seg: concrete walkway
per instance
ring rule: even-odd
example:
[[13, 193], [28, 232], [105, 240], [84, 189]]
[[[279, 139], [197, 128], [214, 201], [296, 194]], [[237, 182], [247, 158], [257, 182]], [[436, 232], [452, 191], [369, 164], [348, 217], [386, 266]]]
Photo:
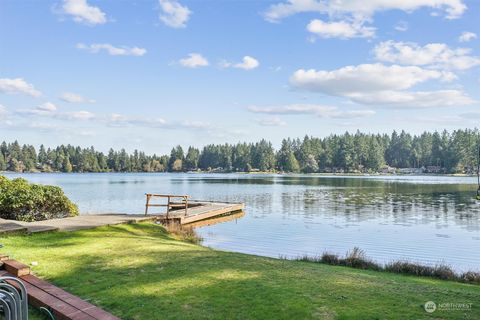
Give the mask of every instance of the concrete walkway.
[[43, 221], [31, 222], [14, 221], [10, 220], [0, 219], [0, 234], [4, 233], [21, 232], [35, 233], [53, 231], [74, 231], [84, 229], [89, 229], [104, 226], [121, 224], [136, 223], [155, 219], [155, 216], [151, 215], [147, 216], [141, 215], [133, 215], [109, 213], [104, 214], [80, 215], [75, 217], [47, 220]]
[[27, 231], [27, 229], [21, 225], [20, 225], [14, 221], [7, 220], [3, 219], [0, 219], [0, 234], [6, 233], [23, 232]]

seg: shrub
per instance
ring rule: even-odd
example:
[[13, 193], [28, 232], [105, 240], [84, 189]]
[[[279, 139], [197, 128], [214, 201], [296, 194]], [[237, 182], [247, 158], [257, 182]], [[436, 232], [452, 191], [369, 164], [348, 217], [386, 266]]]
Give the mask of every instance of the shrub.
[[437, 265], [433, 268], [434, 270], [432, 277], [441, 279], [446, 280], [458, 280], [459, 276], [454, 272], [450, 266], [444, 264], [441, 264]]
[[395, 261], [385, 265], [385, 271], [396, 273], [412, 275], [430, 277], [446, 280], [458, 280], [459, 276], [452, 270], [450, 266], [443, 264], [438, 264], [434, 266], [429, 266], [407, 261]]
[[326, 252], [321, 256], [321, 262], [326, 264], [333, 265], [339, 265], [340, 263], [340, 259], [338, 255], [332, 253]]
[[301, 256], [299, 256], [296, 260], [300, 261], [309, 262], [321, 262], [321, 257], [305, 255]]
[[60, 187], [32, 184], [26, 180], [21, 178], [10, 180], [3, 176], [0, 176], [0, 218], [24, 221], [36, 221], [75, 216], [79, 214], [78, 207], [67, 198]]
[[480, 272], [477, 272], [470, 271], [463, 273], [460, 277], [463, 282], [476, 284], [480, 284]]
[[376, 263], [372, 260], [366, 256], [365, 252], [361, 249], [357, 247], [354, 247], [352, 251], [347, 252], [345, 259], [343, 259], [344, 265], [347, 266], [355, 268], [363, 269], [376, 270], [382, 270], [382, 266]]
[[407, 261], [395, 261], [389, 263], [385, 265], [385, 270], [389, 272], [396, 273], [412, 275], [421, 276], [433, 276], [433, 267], [429, 266], [422, 265], [415, 263]]
[[327, 252], [323, 253], [321, 257], [310, 257], [306, 255], [297, 258], [297, 260], [304, 261], [324, 263], [329, 265], [346, 266], [360, 269], [364, 269], [380, 271], [382, 270], [382, 266], [378, 264], [366, 256], [365, 252], [358, 247], [354, 247], [351, 251], [347, 252], [344, 258], [332, 253]]

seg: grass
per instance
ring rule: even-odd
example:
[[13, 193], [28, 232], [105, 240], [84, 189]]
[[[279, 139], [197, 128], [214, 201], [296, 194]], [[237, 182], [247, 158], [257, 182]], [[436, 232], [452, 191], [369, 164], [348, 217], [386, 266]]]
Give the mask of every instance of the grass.
[[[25, 263], [36, 261], [39, 265], [32, 267], [37, 275], [109, 311], [125, 320], [160, 319], [480, 319], [480, 286], [440, 280], [307, 262], [282, 260], [213, 250], [190, 243], [178, 241], [167, 234], [163, 227], [152, 224], [111, 226], [69, 233], [52, 233], [27, 236], [10, 236], [0, 240], [5, 246], [2, 251]], [[449, 310], [438, 310], [431, 314], [425, 312], [423, 306], [428, 300], [438, 303], [472, 303], [472, 309], [467, 311]], [[42, 319], [36, 313], [31, 319]]]

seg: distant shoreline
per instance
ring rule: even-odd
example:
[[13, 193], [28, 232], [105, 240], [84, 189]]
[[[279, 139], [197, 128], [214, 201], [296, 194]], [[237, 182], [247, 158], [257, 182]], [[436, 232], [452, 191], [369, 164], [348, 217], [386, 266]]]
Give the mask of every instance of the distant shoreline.
[[449, 177], [477, 177], [477, 174], [462, 174], [458, 173], [454, 174], [438, 173], [330, 173], [326, 172], [308, 173], [278, 172], [263, 172], [259, 171], [253, 172], [244, 172], [200, 171], [170, 172], [172, 171], [162, 172], [141, 171], [121, 172], [115, 172], [111, 171], [107, 172], [66, 172], [56, 171], [48, 172], [34, 171], [26, 172], [4, 171], [0, 171], [0, 174], [63, 174], [67, 175], [74, 174], [144, 174], [225, 174], [227, 175], [232, 174], [255, 175], [277, 175], [294, 176], [298, 175], [305, 176], [350, 176], [354, 177], [356, 176], [360, 177], [377, 176], [393, 176], [391, 177], [400, 176], [398, 177], [414, 176]]

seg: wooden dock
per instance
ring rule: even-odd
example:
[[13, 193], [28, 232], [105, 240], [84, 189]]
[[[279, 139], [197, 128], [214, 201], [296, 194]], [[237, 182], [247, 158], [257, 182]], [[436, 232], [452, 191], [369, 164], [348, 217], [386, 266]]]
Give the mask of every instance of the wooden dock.
[[[214, 218], [216, 218], [232, 214], [242, 212], [245, 207], [243, 203], [237, 203], [215, 202], [195, 200], [190, 200], [188, 195], [149, 194], [148, 194], [146, 194], [146, 200], [145, 215], [148, 216], [148, 211], [149, 207], [166, 207], [166, 212], [161, 214], [156, 214], [158, 220], [165, 221], [173, 221], [178, 222], [183, 225]], [[153, 203], [154, 198], [166, 199], [166, 203]], [[171, 199], [182, 199], [176, 202]]]

